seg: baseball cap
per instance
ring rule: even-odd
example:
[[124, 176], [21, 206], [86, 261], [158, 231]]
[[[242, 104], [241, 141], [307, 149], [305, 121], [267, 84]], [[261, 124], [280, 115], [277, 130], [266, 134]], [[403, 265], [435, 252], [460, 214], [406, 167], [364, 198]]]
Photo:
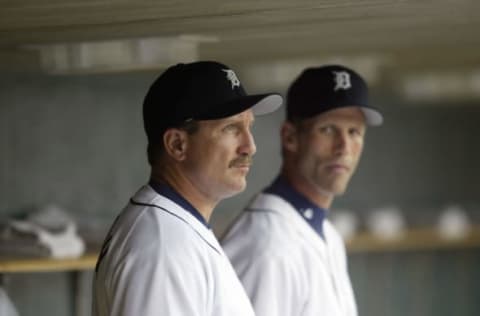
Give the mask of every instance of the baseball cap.
[[379, 110], [369, 105], [368, 94], [368, 88], [364, 79], [357, 73], [351, 69], [340, 65], [326, 65], [326, 66], [307, 68], [297, 77], [290, 87], [287, 93], [287, 119], [291, 120], [295, 118], [305, 118], [312, 117], [330, 110], [344, 107], [357, 106], [362, 110], [368, 125], [375, 126], [381, 125], [383, 121], [383, 117]]
[[214, 61], [200, 61], [191, 63], [181, 63], [170, 67], [159, 76], [150, 87], [145, 97], [143, 105], [143, 112], [144, 126], [149, 142], [155, 141], [162, 137], [165, 130], [172, 127], [176, 127], [189, 120], [208, 120], [224, 118], [238, 114], [250, 108], [255, 115], [270, 113], [282, 105], [283, 99], [280, 94], [273, 93], [248, 95], [234, 71], [225, 65]]

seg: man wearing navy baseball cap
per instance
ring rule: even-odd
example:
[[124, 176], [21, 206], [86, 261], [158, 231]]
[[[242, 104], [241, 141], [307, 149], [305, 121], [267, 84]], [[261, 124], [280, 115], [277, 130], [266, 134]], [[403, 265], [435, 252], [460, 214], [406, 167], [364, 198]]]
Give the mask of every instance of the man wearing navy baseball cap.
[[366, 127], [382, 124], [383, 118], [379, 111], [369, 104], [367, 85], [361, 75], [346, 67], [337, 64], [305, 69], [289, 88], [287, 96], [287, 118], [281, 129], [281, 138], [283, 162], [279, 176], [255, 198], [229, 229], [221, 242], [245, 288], [252, 302], [257, 316], [357, 316], [357, 309], [348, 273], [344, 241], [326, 217], [335, 196], [343, 194], [356, 168], [362, 152]]
[[233, 269], [208, 224], [211, 213], [219, 201], [243, 191], [246, 185], [246, 177], [256, 149], [251, 130], [255, 114], [264, 114], [275, 110], [282, 104], [282, 97], [277, 94], [247, 95], [240, 81], [233, 70], [219, 62], [204, 61], [186, 64], [178, 64], [167, 69], [151, 86], [144, 99], [143, 108], [144, 127], [148, 141], [148, 160], [151, 167], [150, 179], [148, 184], [140, 188], [114, 222], [105, 240], [97, 263], [94, 281], [93, 316], [171, 315], [228, 316], [253, 316], [254, 312], [247, 296]]

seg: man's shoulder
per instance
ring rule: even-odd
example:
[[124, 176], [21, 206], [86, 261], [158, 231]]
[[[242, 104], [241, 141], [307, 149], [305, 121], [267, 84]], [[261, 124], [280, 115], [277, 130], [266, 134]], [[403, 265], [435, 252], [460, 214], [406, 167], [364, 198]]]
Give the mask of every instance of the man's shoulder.
[[226, 252], [229, 256], [239, 252], [256, 256], [266, 256], [270, 258], [276, 258], [280, 259], [286, 256], [290, 249], [295, 253], [295, 230], [279, 212], [269, 209], [255, 209], [247, 208], [239, 215], [231, 226], [221, 239], [221, 243]]
[[[157, 255], [177, 253], [179, 256], [181, 251], [188, 255], [200, 251], [209, 246], [198, 231], [184, 218], [178, 215], [180, 210], [172, 208], [171, 203], [165, 202], [164, 199], [135, 200], [135, 195], [130, 202], [124, 209], [119, 216], [114, 225], [111, 232], [114, 237], [112, 241], [123, 249], [123, 251], [134, 252], [140, 254]], [[193, 221], [196, 219], [189, 219]]]
[[252, 234], [251, 238], [261, 235], [265, 236], [282, 237], [291, 232], [293, 227], [291, 220], [292, 214], [296, 217], [296, 212], [291, 204], [280, 197], [272, 194], [259, 193], [243, 211], [239, 215], [233, 222], [229, 231], [244, 230]]

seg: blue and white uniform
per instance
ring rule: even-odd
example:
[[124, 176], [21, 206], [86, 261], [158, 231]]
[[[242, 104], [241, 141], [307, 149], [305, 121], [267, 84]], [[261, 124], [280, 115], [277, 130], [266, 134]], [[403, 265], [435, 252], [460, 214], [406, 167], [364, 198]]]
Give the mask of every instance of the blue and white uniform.
[[235, 222], [224, 237], [221, 242], [250, 298], [257, 316], [357, 316], [357, 309], [348, 273], [344, 242], [331, 223], [325, 217], [326, 210], [321, 209], [296, 191], [280, 176], [271, 186], [257, 196]]
[[93, 287], [93, 316], [130, 316], [134, 315], [149, 316], [167, 315], [198, 316], [253, 316], [254, 312], [248, 298], [227, 258], [209, 227], [197, 210], [187, 201], [170, 187], [156, 183], [151, 183], [140, 189], [115, 221], [106, 239], [97, 265]]

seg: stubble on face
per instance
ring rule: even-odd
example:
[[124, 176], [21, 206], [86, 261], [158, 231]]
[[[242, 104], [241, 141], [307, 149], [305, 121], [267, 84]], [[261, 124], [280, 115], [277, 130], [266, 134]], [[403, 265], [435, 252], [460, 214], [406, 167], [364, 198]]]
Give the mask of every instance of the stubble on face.
[[314, 166], [310, 180], [320, 193], [327, 195], [338, 196], [344, 194], [347, 188], [349, 182], [354, 172], [355, 172], [358, 160], [354, 161], [350, 161], [341, 158], [337, 159], [333, 158], [334, 159], [325, 158], [325, 160], [321, 157], [317, 157], [313, 163]]
[[229, 118], [217, 120], [205, 121], [200, 122], [200, 133], [191, 138], [192, 144], [190, 154], [192, 158], [189, 163], [191, 173], [195, 178], [195, 182], [198, 184], [199, 188], [205, 195], [218, 200], [232, 196], [244, 190], [246, 186], [246, 177], [252, 163], [252, 157], [256, 150], [250, 130], [253, 120], [253, 115], [250, 110]]
[[328, 112], [306, 121], [298, 135], [299, 147], [297, 154], [297, 163], [300, 174], [304, 179], [319, 194], [332, 197], [343, 194], [346, 190], [350, 180], [357, 167], [362, 152], [365, 129], [363, 114], [356, 108], [346, 108]]

